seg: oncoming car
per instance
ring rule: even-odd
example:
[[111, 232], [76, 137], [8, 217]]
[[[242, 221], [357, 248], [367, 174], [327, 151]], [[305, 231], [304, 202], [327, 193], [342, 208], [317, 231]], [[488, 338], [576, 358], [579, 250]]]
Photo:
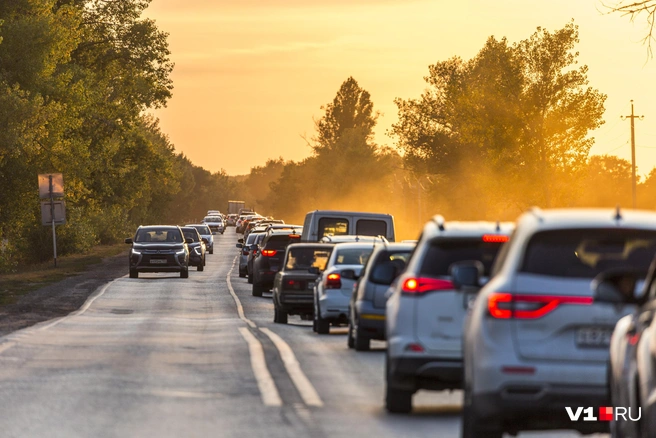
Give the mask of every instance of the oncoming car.
[[[134, 237], [125, 239], [125, 243], [132, 245], [129, 255], [129, 278], [138, 278], [139, 272], [179, 272], [181, 278], [188, 278], [189, 256], [189, 250], [181, 228], [177, 226], [140, 226], [137, 230]], [[191, 239], [187, 242], [191, 243]]]

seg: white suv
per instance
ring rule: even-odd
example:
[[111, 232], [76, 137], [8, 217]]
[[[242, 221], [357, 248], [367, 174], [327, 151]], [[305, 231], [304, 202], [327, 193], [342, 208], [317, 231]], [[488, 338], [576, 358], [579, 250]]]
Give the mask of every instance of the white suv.
[[386, 409], [391, 412], [409, 412], [412, 408], [412, 395], [419, 389], [439, 390], [460, 388], [462, 383], [462, 337], [463, 323], [470, 301], [477, 295], [455, 288], [450, 273], [453, 265], [463, 261], [471, 261], [478, 264], [483, 276], [487, 275], [499, 250], [508, 237], [514, 226], [509, 223], [471, 222], [446, 222], [438, 215], [425, 225], [420, 239], [403, 272], [390, 286], [390, 296], [386, 306], [386, 329], [388, 344], [386, 359]]
[[[515, 232], [499, 256], [490, 281], [480, 290], [465, 328], [464, 343], [465, 370], [462, 436], [466, 438], [501, 438], [504, 432], [515, 433], [524, 430], [573, 429], [583, 433], [607, 432], [609, 423], [602, 421], [573, 421], [567, 413], [589, 408], [598, 416], [600, 407], [610, 406], [607, 381], [610, 337], [616, 322], [633, 309], [628, 306], [594, 302], [590, 282], [601, 272], [626, 267], [647, 269], [653, 257], [656, 238], [656, 213], [633, 211], [620, 212], [607, 209], [574, 209], [544, 210], [535, 209], [519, 217]], [[473, 276], [463, 282], [475, 287], [477, 281]]]

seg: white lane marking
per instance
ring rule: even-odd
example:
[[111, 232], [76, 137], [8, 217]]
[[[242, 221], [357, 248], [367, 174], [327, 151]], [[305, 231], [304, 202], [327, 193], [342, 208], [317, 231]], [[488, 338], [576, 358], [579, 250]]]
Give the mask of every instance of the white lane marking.
[[245, 327], [240, 327], [239, 331], [248, 344], [250, 354], [251, 364], [264, 405], [269, 406], [282, 406], [282, 400], [267, 366], [262, 345], [258, 339]]
[[96, 300], [102, 296], [106, 291], [116, 280], [116, 279], [106, 284], [100, 291], [87, 300], [83, 306], [79, 309], [75, 311], [64, 317], [57, 319], [50, 323], [42, 326], [38, 330], [40, 331], [49, 329], [70, 318], [84, 314], [89, 308], [93, 303]]
[[228, 272], [226, 278], [228, 289], [234, 300], [236, 304], [238, 313], [240, 319], [248, 324], [252, 328], [257, 328], [256, 324], [245, 316], [243, 307], [232, 286], [231, 281], [231, 274], [234, 269], [235, 263], [239, 257], [238, 255], [233, 261], [231, 268]]
[[300, 394], [305, 403], [310, 406], [322, 407], [323, 403], [315, 389], [307, 377], [302, 371], [299, 363], [290, 346], [278, 335], [267, 328], [260, 328], [260, 330], [269, 337], [279, 351], [287, 372]]

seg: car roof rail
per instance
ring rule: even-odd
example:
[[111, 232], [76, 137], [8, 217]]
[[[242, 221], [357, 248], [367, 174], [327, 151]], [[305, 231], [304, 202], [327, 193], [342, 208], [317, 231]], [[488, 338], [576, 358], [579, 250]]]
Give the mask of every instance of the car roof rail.
[[535, 206], [532, 206], [528, 211], [532, 214], [541, 222], [543, 221], [542, 211], [539, 207]]
[[619, 221], [623, 219], [621, 212], [621, 208], [619, 204], [617, 204], [616, 209], [616, 210], [614, 218], [615, 220]]
[[446, 230], [445, 229], [445, 220], [443, 216], [441, 215], [435, 215], [432, 219], [433, 222], [437, 225], [439, 230], [442, 231]]

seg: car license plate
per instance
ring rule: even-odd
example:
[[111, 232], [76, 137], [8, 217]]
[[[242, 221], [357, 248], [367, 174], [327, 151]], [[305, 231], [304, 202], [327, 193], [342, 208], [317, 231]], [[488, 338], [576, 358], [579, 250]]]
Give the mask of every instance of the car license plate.
[[577, 330], [576, 343], [579, 347], [598, 348], [608, 348], [610, 345], [610, 341], [612, 333], [612, 329], [592, 327], [582, 328]]
[[167, 260], [165, 259], [151, 259], [150, 262], [152, 264], [166, 264], [167, 262]]

